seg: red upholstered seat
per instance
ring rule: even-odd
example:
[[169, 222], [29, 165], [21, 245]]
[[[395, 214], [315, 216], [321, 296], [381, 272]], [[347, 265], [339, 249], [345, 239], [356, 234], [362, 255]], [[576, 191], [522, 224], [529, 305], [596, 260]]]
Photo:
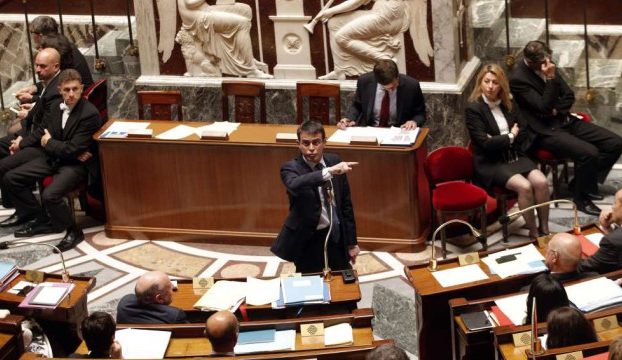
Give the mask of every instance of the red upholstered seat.
[[[425, 163], [425, 171], [432, 189], [432, 205], [436, 213], [439, 226], [443, 223], [447, 212], [462, 214], [463, 213], [475, 213], [479, 212], [481, 221], [482, 243], [483, 248], [486, 249], [486, 205], [489, 198], [484, 190], [468, 182], [473, 177], [473, 165], [471, 152], [465, 148], [456, 146], [450, 146], [437, 149], [429, 154]], [[446, 258], [446, 235], [444, 227], [441, 231], [441, 243], [443, 258]]]
[[480, 206], [486, 203], [487, 195], [483, 189], [472, 184], [458, 181], [457, 181], [440, 184], [433, 190], [433, 205], [435, 209], [446, 211], [466, 211]]

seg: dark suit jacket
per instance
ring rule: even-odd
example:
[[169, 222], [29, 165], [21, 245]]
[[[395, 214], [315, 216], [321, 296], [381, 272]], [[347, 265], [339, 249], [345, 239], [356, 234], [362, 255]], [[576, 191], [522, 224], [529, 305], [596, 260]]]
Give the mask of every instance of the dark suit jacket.
[[[517, 64], [511, 76], [510, 85], [515, 100], [520, 107], [531, 128], [538, 134], [553, 135], [553, 129], [564, 125], [566, 121], [578, 121], [574, 117], [568, 116], [575, 99], [573, 91], [564, 80], [557, 69], [554, 80], [545, 81], [525, 64], [521, 59]], [[557, 115], [552, 115], [554, 108], [557, 112]]]
[[139, 304], [135, 294], [128, 294], [123, 297], [118, 304], [117, 309], [117, 315], [116, 320], [118, 324], [161, 324], [186, 323], [186, 315], [182, 310], [171, 306], [159, 304]]
[[[399, 85], [397, 89], [396, 108], [396, 115], [397, 123], [389, 122], [389, 126], [399, 126], [410, 120], [414, 120], [420, 128], [425, 122], [426, 118], [425, 101], [418, 81], [408, 75], [399, 74]], [[348, 119], [355, 121], [358, 126], [373, 126], [375, 121], [374, 116], [374, 106], [377, 87], [377, 83], [373, 71], [360, 76], [357, 82], [357, 87], [354, 99], [351, 105], [349, 112]]]
[[598, 251], [593, 255], [586, 259], [582, 260], [579, 266], [579, 271], [582, 272], [594, 271], [602, 274], [618, 270], [622, 267], [622, 228], [618, 228], [602, 238]]
[[[286, 187], [290, 205], [289, 214], [271, 249], [272, 252], [281, 258], [290, 261], [294, 261], [300, 257], [305, 244], [314, 234], [320, 219], [322, 205], [318, 188], [324, 181], [320, 170], [311, 170], [301, 155], [296, 158], [285, 163], [281, 168], [281, 178]], [[356, 229], [353, 208], [351, 201], [349, 185], [346, 175], [337, 175], [332, 177], [333, 189], [335, 195], [336, 209], [340, 222], [340, 235], [345, 247], [357, 244]], [[324, 153], [324, 158], [327, 168], [342, 161], [338, 155]]]
[[38, 140], [31, 134], [37, 130], [38, 130], [46, 115], [52, 107], [52, 103], [62, 98], [58, 90], [58, 75], [56, 75], [48, 84], [44, 93], [36, 102], [25, 118], [21, 122], [21, 129], [16, 133], [23, 138], [19, 145], [21, 149], [31, 146], [39, 146], [40, 136]]

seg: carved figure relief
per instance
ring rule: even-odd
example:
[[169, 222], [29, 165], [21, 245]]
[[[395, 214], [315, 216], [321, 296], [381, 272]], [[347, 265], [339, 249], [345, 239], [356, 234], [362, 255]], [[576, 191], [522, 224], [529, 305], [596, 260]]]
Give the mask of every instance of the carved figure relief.
[[[160, 38], [158, 50], [163, 53], [162, 58], [163, 62], [168, 61], [176, 40], [181, 46], [187, 69], [186, 76], [220, 76], [224, 73], [232, 75], [261, 78], [272, 78], [267, 72], [267, 65], [255, 59], [252, 52], [252, 46], [250, 34], [252, 15], [252, 10], [250, 6], [233, 1], [219, 2], [215, 5], [209, 5], [203, 0], [156, 0], [160, 17]], [[177, 8], [182, 20], [182, 26], [175, 37], [176, 26], [176, 12], [170, 10]]]
[[330, 34], [330, 45], [333, 57], [334, 67], [333, 71], [319, 79], [343, 79], [347, 76], [356, 76], [371, 71], [376, 61], [382, 59], [396, 59], [396, 55], [402, 46], [397, 36], [409, 30], [413, 44], [419, 58], [425, 65], [430, 66], [430, 58], [434, 54], [427, 28], [427, 0], [375, 0], [371, 10], [355, 10], [371, 2], [372, 0], [347, 0], [330, 8], [331, 2], [314, 17], [327, 23]]

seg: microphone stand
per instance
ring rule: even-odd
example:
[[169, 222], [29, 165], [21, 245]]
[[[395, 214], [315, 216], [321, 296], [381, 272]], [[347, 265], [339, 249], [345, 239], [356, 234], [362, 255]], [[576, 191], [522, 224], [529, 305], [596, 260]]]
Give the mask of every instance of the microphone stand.
[[[70, 275], [66, 268], [65, 260], [63, 254], [56, 246], [46, 243], [40, 242], [42, 243], [33, 243], [25, 241], [14, 241], [10, 242], [6, 241], [0, 243], [0, 250], [5, 249], [23, 247], [29, 245], [39, 245], [48, 247], [53, 249], [53, 252], [58, 253], [60, 256], [62, 268], [63, 269], [61, 274], [63, 283], [70, 283]], [[14, 244], [22, 244], [19, 246], [11, 246]]]
[[499, 223], [503, 225], [508, 223], [512, 217], [516, 216], [540, 207], [547, 206], [551, 204], [560, 203], [569, 203], [573, 205], [574, 216], [573, 231], [575, 235], [579, 235], [581, 233], [581, 229], [578, 220], [578, 212], [576, 204], [573, 201], [565, 199], [556, 199], [552, 200], [538, 204], [533, 205], [509, 214], [503, 215], [499, 218]]
[[325, 282], [329, 282], [332, 281], [332, 275], [331, 270], [329, 266], [328, 259], [328, 250], [327, 248], [329, 239], [332, 231], [333, 223], [333, 210], [332, 208], [333, 204], [334, 194], [331, 180], [328, 180], [327, 184], [329, 185], [327, 191], [329, 199], [324, 199], [329, 205], [329, 224], [328, 231], [325, 238], [324, 245], [324, 262], [323, 277]]
[[532, 311], [530, 315], [531, 317], [531, 344], [530, 348], [526, 351], [528, 356], [534, 360], [536, 355], [540, 355], [544, 353], [544, 350], [542, 346], [541, 341], [538, 336], [538, 321], [536, 303], [536, 299], [535, 296], [532, 300]]
[[437, 228], [433, 234], [432, 241], [432, 246], [431, 257], [429, 263], [428, 269], [431, 273], [437, 271], [437, 260], [435, 254], [435, 245], [434, 243], [438, 232], [448, 225], [454, 223], [461, 223], [467, 226], [470, 230], [472, 234], [477, 240], [481, 242], [482, 235], [469, 223], [465, 221], [457, 219], [452, 219], [442, 224]]

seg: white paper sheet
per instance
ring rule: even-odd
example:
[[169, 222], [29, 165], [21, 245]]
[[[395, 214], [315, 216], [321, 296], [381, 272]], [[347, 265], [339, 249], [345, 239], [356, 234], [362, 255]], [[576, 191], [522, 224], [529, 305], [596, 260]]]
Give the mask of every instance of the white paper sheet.
[[499, 308], [510, 320], [515, 325], [522, 325], [526, 317], [527, 309], [526, 303], [528, 294], [526, 293], [516, 295], [495, 300], [496, 304]]
[[590, 235], [585, 235], [585, 238], [589, 241], [591, 242], [598, 247], [600, 246], [600, 242], [604, 236], [604, 234], [599, 232], [598, 233], [588, 234]]
[[622, 302], [622, 289], [616, 282], [605, 277], [602, 277], [591, 280], [582, 282], [569, 286], [565, 287], [569, 300], [581, 310], [585, 312], [591, 311], [609, 305], [616, 304]]
[[[530, 244], [525, 246], [506, 250], [491, 254], [481, 260], [488, 266], [491, 271], [503, 279], [511, 276], [541, 272], [547, 269], [542, 255], [533, 244]], [[499, 264], [496, 259], [513, 254], [517, 259]]]
[[385, 128], [373, 127], [349, 127], [344, 130], [338, 130], [326, 141], [337, 143], [344, 143], [349, 144], [352, 136], [359, 136], [364, 137], [375, 136], [380, 144], [387, 145], [401, 145], [406, 146], [414, 143], [419, 132], [419, 128], [412, 130], [404, 130], [398, 127]]
[[100, 138], [125, 138], [131, 130], [143, 130], [149, 127], [150, 123], [148, 122], [133, 122], [119, 121], [115, 121], [107, 128], [105, 132], [101, 134]]
[[241, 282], [222, 280], [217, 282], [193, 305], [196, 308], [211, 310], [226, 310], [235, 311], [246, 295], [246, 282]]
[[207, 125], [200, 127], [194, 129], [199, 138], [204, 131], [225, 132], [229, 135], [233, 132], [238, 129], [240, 123], [226, 122], [214, 122], [213, 124]]
[[353, 343], [353, 337], [352, 328], [349, 323], [343, 323], [331, 326], [324, 329], [324, 334], [325, 346], [345, 345]]
[[121, 344], [123, 359], [163, 359], [171, 337], [171, 332], [167, 331], [162, 331], [135, 329], [123, 329], [115, 332], [115, 339]]
[[241, 354], [265, 352], [276, 351], [282, 351], [287, 350], [291, 351], [295, 350], [296, 336], [296, 330], [284, 330], [282, 331], [276, 331], [275, 338], [273, 342], [236, 345], [234, 349], [235, 354]]
[[179, 125], [162, 133], [155, 137], [159, 139], [170, 140], [175, 140], [182, 139], [190, 135], [195, 133], [195, 128], [185, 125]]
[[448, 287], [471, 282], [488, 279], [488, 277], [480, 267], [476, 263], [471, 265], [463, 266], [451, 269], [434, 272], [432, 274], [442, 287]]
[[269, 304], [279, 299], [280, 295], [280, 278], [276, 278], [268, 280], [263, 280], [252, 277], [247, 277], [246, 299], [246, 303], [250, 305], [262, 305]]

